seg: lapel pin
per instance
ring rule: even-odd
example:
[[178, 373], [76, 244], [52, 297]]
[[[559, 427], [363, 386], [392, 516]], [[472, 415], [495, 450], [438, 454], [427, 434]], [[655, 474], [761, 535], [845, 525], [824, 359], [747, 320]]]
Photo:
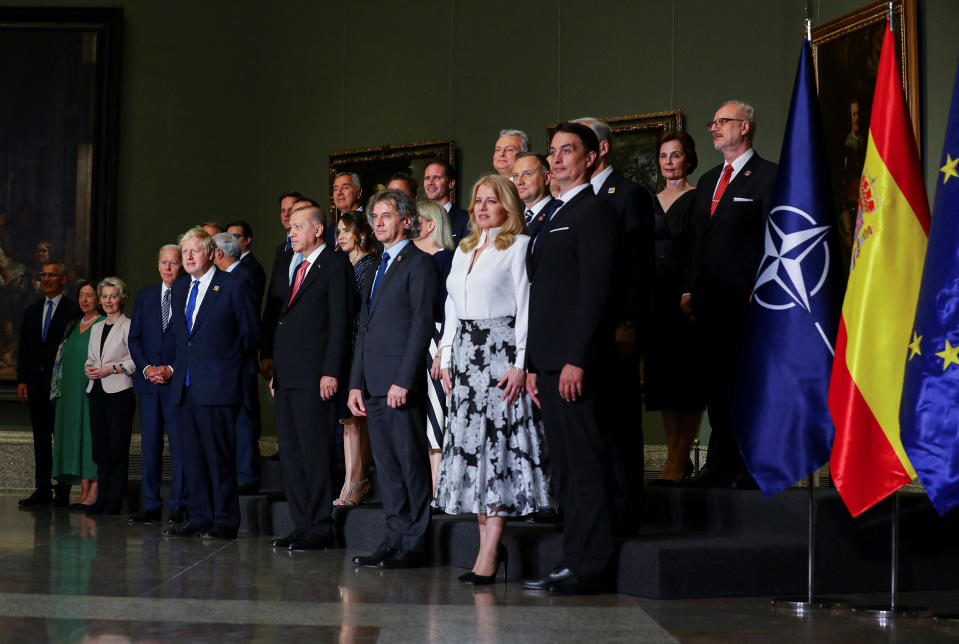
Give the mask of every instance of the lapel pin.
[[402, 260], [404, 256], [402, 255], [401, 255], [397, 257], [395, 261], [399, 262], [402, 261]]
[[611, 187], [609, 188], [608, 189], [608, 194], [614, 194], [616, 190], [616, 188], [615, 187]]
[[213, 288], [213, 289], [215, 292], [219, 291], [220, 288], [219, 285], [215, 285]]
[[752, 171], [750, 170], [748, 170], [744, 172], [744, 176], [747, 177], [751, 175], [752, 173]]

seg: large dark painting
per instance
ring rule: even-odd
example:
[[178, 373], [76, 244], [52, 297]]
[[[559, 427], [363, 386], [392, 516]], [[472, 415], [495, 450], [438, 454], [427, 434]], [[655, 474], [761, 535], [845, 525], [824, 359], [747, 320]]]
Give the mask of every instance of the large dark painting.
[[121, 11], [117, 9], [0, 9], [0, 74], [4, 88], [0, 95], [0, 382], [16, 380], [16, 343], [23, 308], [40, 297], [39, 274], [43, 261], [59, 260], [68, 267], [67, 293], [72, 299], [71, 287], [79, 277], [101, 277], [112, 270], [116, 179], [116, 154]]
[[[889, 2], [876, 2], [813, 29], [812, 43], [817, 72], [817, 81], [831, 173], [843, 264], [848, 269], [858, 206], [859, 184], [865, 157], [871, 108], [884, 32], [887, 26], [889, 11]], [[915, 0], [894, 0], [892, 13], [897, 46], [897, 55], [917, 141], [919, 136], [919, 110], [917, 76]]]

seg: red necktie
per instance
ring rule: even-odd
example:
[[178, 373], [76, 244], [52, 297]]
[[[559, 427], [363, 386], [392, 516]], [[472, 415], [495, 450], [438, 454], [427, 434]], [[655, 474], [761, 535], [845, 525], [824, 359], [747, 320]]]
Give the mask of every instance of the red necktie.
[[301, 285], [310, 262], [304, 259], [298, 268], [295, 277], [291, 294], [288, 304], [291, 304]]
[[725, 168], [723, 174], [714, 194], [711, 205], [710, 213], [711, 217], [714, 214], [719, 202], [721, 199], [730, 181], [733, 170], [732, 164], [728, 164]]

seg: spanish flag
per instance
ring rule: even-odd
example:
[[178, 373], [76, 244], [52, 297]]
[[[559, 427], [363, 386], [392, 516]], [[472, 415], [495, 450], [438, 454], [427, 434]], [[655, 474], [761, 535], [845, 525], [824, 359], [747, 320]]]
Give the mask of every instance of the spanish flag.
[[860, 183], [859, 205], [849, 278], [841, 315], [831, 377], [828, 402], [836, 430], [830, 465], [832, 478], [848, 510], [855, 517], [911, 481], [916, 475], [900, 440], [899, 410], [904, 378], [905, 359], [919, 290], [930, 219], [917, 150], [902, 89], [891, 24], [884, 35], [870, 122], [866, 157]]

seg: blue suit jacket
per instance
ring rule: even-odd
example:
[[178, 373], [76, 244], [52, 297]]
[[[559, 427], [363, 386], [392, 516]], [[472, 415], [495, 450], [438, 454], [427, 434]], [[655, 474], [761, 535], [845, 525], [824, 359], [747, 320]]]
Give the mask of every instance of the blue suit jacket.
[[254, 291], [245, 280], [219, 270], [213, 267], [214, 275], [197, 312], [191, 333], [187, 329], [185, 312], [191, 281], [189, 276], [177, 280], [173, 287], [173, 327], [176, 340], [176, 357], [171, 385], [178, 399], [181, 403], [185, 393], [185, 375], [190, 372], [190, 385], [196, 398], [206, 405], [239, 405], [242, 400], [242, 381], [244, 362], [259, 343], [259, 321], [256, 308]]
[[176, 357], [176, 342], [173, 330], [173, 311], [171, 302], [171, 323], [166, 333], [162, 332], [161, 307], [161, 294], [162, 284], [157, 284], [141, 290], [137, 295], [129, 332], [129, 344], [130, 352], [137, 367], [133, 379], [134, 392], [138, 394], [151, 393], [170, 390], [168, 385], [158, 385], [143, 377], [143, 369], [150, 365], [154, 366], [173, 365]]

